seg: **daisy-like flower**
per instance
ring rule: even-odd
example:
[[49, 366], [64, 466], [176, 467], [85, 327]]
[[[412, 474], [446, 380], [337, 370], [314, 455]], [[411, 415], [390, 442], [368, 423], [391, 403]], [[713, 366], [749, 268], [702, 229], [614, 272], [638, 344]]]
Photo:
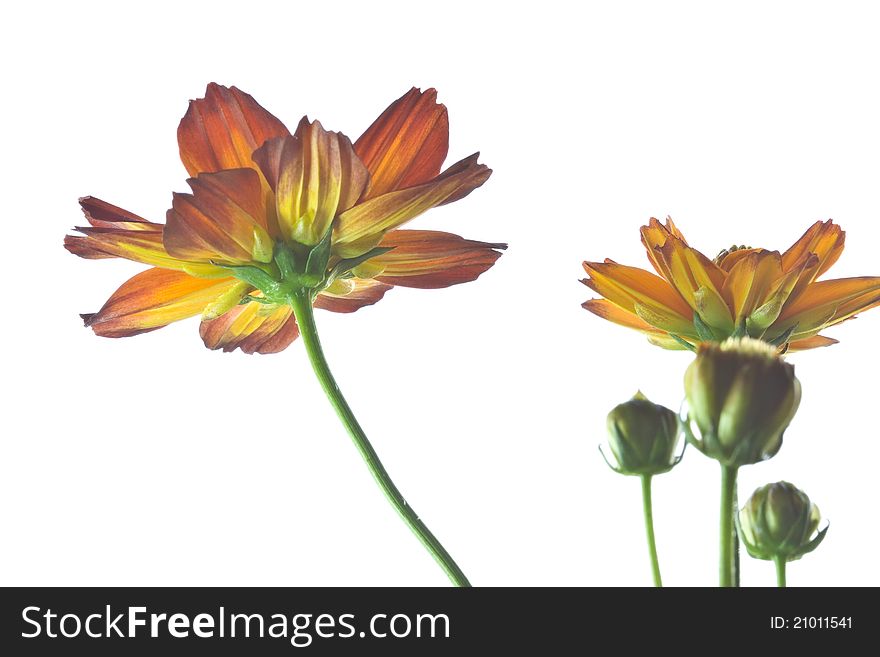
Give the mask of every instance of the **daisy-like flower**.
[[581, 281], [604, 298], [587, 300], [582, 306], [597, 315], [615, 323], [643, 332], [653, 344], [670, 349], [693, 349], [700, 341], [720, 341], [733, 336], [750, 336], [792, 351], [832, 345], [838, 341], [818, 334], [823, 330], [853, 317], [858, 313], [880, 304], [880, 277], [860, 277], [819, 281], [820, 277], [833, 265], [843, 251], [845, 233], [830, 220], [815, 223], [785, 252], [746, 247], [733, 247], [710, 259], [689, 245], [670, 218], [665, 224], [653, 219], [641, 229], [642, 241], [657, 275], [643, 269], [622, 265], [607, 259], [603, 262], [585, 262], [584, 267], [589, 277]]
[[84, 315], [85, 324], [102, 337], [124, 337], [158, 329], [172, 322], [201, 315], [201, 337], [208, 348], [263, 353], [280, 352], [298, 337], [298, 328], [287, 297], [296, 288], [310, 287], [315, 307], [346, 314], [379, 301], [392, 286], [438, 288], [474, 280], [494, 263], [506, 245], [469, 240], [447, 232], [398, 228], [430, 208], [461, 199], [486, 181], [492, 172], [473, 154], [440, 172], [448, 150], [447, 108], [436, 102], [436, 91], [412, 89], [388, 107], [354, 144], [346, 137], [304, 117], [293, 133], [245, 92], [211, 83], [203, 99], [192, 101], [178, 128], [179, 154], [190, 177], [191, 194], [175, 194], [164, 226], [89, 196], [79, 200], [89, 224], [64, 240], [66, 249], [85, 258], [121, 257], [153, 266], [124, 283], [96, 313]]
[[208, 348], [263, 353], [280, 352], [300, 335], [318, 380], [383, 492], [406, 523], [456, 585], [469, 586], [466, 576], [395, 486], [332, 376], [318, 336], [313, 307], [348, 313], [378, 301], [394, 285], [433, 289], [474, 280], [493, 265], [506, 245], [473, 241], [445, 232], [399, 229], [402, 225], [431, 208], [463, 198], [486, 181], [492, 172], [474, 154], [440, 171], [449, 149], [447, 108], [436, 102], [436, 91], [412, 89], [386, 109], [354, 144], [344, 135], [303, 118], [293, 133], [242, 90], [209, 84], [204, 98], [191, 103], [177, 130], [181, 158], [190, 176], [191, 194], [175, 194], [164, 224], [155, 223], [91, 196], [80, 201], [90, 225], [64, 240], [67, 250], [86, 258], [122, 257], [152, 266], [124, 283], [97, 313], [84, 315], [86, 325], [103, 337], [124, 337], [153, 330], [178, 320], [201, 314], [201, 335]]

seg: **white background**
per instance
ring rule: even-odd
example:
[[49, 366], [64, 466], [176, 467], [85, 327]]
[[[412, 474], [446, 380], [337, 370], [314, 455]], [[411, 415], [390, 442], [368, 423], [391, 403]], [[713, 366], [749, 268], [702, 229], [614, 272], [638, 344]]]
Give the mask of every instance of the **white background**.
[[[6, 9], [2, 29], [3, 218], [2, 453], [0, 460], [0, 583], [8, 585], [446, 585], [445, 577], [385, 502], [316, 383], [300, 344], [268, 358], [210, 352], [200, 344], [196, 319], [128, 340], [99, 339], [82, 326], [77, 313], [95, 311], [125, 278], [143, 268], [127, 261], [83, 261], [62, 250], [62, 236], [82, 220], [76, 198], [89, 193], [161, 222], [173, 191], [186, 190], [174, 132], [189, 99], [201, 96], [208, 81], [238, 85], [292, 127], [304, 113], [354, 137], [411, 85], [437, 87], [451, 114], [451, 159], [479, 150], [495, 175], [468, 199], [423, 215], [414, 225], [510, 244], [510, 250], [477, 283], [435, 291], [396, 289], [377, 305], [348, 316], [319, 312], [319, 328], [337, 377], [396, 482], [477, 585], [648, 585], [638, 480], [613, 475], [598, 456], [607, 410], [640, 388], [653, 400], [678, 408], [689, 355], [652, 348], [640, 335], [604, 322], [579, 308], [591, 293], [579, 283], [582, 260], [607, 258], [647, 267], [637, 230], [650, 216], [672, 215], [692, 243], [711, 255], [734, 242], [784, 249], [816, 219], [835, 218], [848, 232], [848, 245], [832, 276], [880, 274], [880, 118], [878, 21], [869, 3], [682, 3], [580, 3], [545, 1], [540, 3], [192, 2], [170, 8], [124, 3], [15, 3]], [[826, 333], [842, 344], [791, 357], [804, 388], [803, 403], [777, 458], [742, 471], [741, 497], [767, 482], [785, 478], [805, 489], [833, 523], [824, 546], [789, 569], [790, 584], [878, 585], [877, 337], [880, 310]], [[717, 465], [691, 449], [679, 469], [655, 481], [658, 545], [668, 585], [708, 585], [716, 583]], [[744, 585], [772, 585], [772, 565], [744, 558]]]

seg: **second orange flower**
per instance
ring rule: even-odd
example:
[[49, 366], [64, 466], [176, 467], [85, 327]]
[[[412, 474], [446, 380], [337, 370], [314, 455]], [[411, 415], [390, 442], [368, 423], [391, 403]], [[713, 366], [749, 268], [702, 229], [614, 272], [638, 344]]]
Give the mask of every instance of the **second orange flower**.
[[834, 344], [836, 340], [819, 334], [823, 329], [840, 323], [880, 303], [880, 277], [858, 277], [822, 281], [818, 280], [837, 260], [844, 248], [844, 232], [831, 221], [816, 222], [785, 252], [746, 247], [731, 247], [712, 259], [690, 246], [670, 218], [664, 223], [652, 218], [641, 230], [642, 241], [656, 273], [610, 261], [583, 263], [589, 277], [581, 281], [604, 298], [587, 300], [582, 306], [597, 315], [615, 323], [643, 332], [653, 344], [670, 349], [692, 348], [701, 341], [720, 341], [732, 336], [748, 336], [761, 339], [783, 349], [802, 350]]

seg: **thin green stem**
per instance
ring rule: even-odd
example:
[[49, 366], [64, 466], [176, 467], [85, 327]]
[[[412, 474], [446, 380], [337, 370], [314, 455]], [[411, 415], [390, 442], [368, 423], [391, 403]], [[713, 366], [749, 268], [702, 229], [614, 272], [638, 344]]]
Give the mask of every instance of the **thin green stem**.
[[652, 505], [652, 475], [642, 475], [641, 479], [642, 487], [643, 509], [646, 533], [654, 583], [655, 587], [662, 587], [662, 582], [655, 540]]
[[[740, 544], [739, 537], [734, 526], [733, 537], [733, 587], [740, 587]], [[734, 516], [739, 512], [738, 495], [738, 487], [735, 481], [733, 491], [733, 508], [732, 512]]]
[[448, 552], [422, 521], [394, 484], [338, 387], [330, 370], [322, 349], [314, 319], [314, 314], [310, 297], [305, 292], [291, 296], [289, 300], [298, 324], [303, 343], [315, 373], [323, 389], [383, 493], [401, 517], [445, 572], [454, 585], [461, 587], [470, 587], [469, 581]]
[[735, 564], [735, 542], [734, 509], [736, 494], [737, 467], [733, 466], [722, 465], [721, 489], [720, 524], [719, 542], [720, 548], [719, 579], [721, 587], [731, 587], [736, 586]]
[[780, 588], [784, 588], [787, 586], [786, 579], [786, 559], [783, 557], [775, 557], [774, 560], [776, 566], [777, 582], [777, 586]]

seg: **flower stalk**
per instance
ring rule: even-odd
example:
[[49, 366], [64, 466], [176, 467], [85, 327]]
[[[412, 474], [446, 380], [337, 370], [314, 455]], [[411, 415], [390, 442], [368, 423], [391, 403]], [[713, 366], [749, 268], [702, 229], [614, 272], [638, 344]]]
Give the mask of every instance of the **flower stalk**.
[[644, 475], [641, 477], [642, 487], [643, 509], [647, 540], [654, 584], [658, 588], [663, 587], [655, 539], [653, 519], [652, 490], [652, 475]]
[[470, 582], [449, 553], [419, 517], [393, 482], [340, 390], [331, 372], [321, 345], [315, 322], [310, 290], [302, 290], [289, 297], [288, 302], [292, 308], [298, 324], [302, 341], [314, 371], [324, 391], [378, 485], [396, 511], [444, 571], [456, 587], [471, 587]]
[[738, 586], [738, 577], [736, 571], [736, 541], [734, 521], [734, 514], [736, 506], [736, 483], [738, 470], [736, 466], [721, 465], [721, 496], [719, 546], [719, 586], [724, 587], [733, 587]]
[[781, 556], [777, 556], [774, 560], [776, 566], [777, 582], [777, 587], [784, 588], [787, 586], [786, 579], [786, 559]]

